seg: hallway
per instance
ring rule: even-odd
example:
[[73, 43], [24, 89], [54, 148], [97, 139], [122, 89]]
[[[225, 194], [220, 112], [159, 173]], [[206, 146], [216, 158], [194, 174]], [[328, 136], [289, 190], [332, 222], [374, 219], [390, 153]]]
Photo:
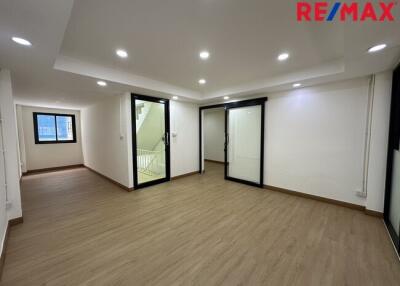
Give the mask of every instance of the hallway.
[[358, 211], [316, 201], [240, 184], [223, 180], [223, 165], [207, 162], [205, 175], [193, 175], [131, 193], [126, 192], [99, 176], [84, 168], [27, 176], [22, 179], [22, 192], [24, 223], [12, 228], [8, 244], [2, 285], [225, 285], [396, 285], [400, 278], [400, 266], [382, 221]]

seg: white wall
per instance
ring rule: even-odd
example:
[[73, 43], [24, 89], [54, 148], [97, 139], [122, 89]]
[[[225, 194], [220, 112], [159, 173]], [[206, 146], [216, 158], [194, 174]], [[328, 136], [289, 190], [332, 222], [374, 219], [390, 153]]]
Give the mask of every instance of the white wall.
[[[132, 134], [131, 131], [131, 103], [130, 94], [124, 94], [120, 103], [120, 97], [114, 97], [98, 103], [82, 110], [81, 114], [82, 124], [82, 137], [84, 164], [96, 171], [112, 179], [129, 188], [133, 187]], [[194, 104], [170, 101], [171, 156], [171, 177], [176, 176], [196, 171], [198, 171], [198, 152], [199, 148], [198, 143], [198, 106]], [[121, 134], [123, 138], [119, 138]]]
[[[5, 70], [0, 70], [0, 106], [1, 120], [4, 148], [6, 152], [4, 153], [5, 165], [5, 178], [7, 182], [7, 190], [5, 195], [4, 191], [5, 191], [4, 187], [0, 189], [2, 193], [0, 196], [0, 239], [4, 239], [5, 230], [8, 220], [20, 217], [22, 216], [19, 177], [19, 166], [17, 142], [17, 131], [15, 119], [15, 111], [12, 93], [11, 76], [9, 71]], [[4, 165], [0, 169], [0, 173], [4, 170]], [[5, 197], [7, 197], [8, 204], [6, 205]], [[3, 244], [1, 246], [2, 249]]]
[[25, 140], [22, 112], [22, 107], [21, 105], [17, 105], [15, 106], [16, 110], [16, 118], [17, 126], [19, 149], [20, 172], [20, 176], [22, 176], [22, 173], [28, 172], [27, 171], [26, 157]]
[[364, 199], [354, 193], [362, 188], [364, 137], [368, 88], [368, 78], [362, 78], [289, 91], [275, 94], [269, 94], [266, 109], [265, 172], [264, 176], [265, 184], [338, 200], [361, 205], [365, 204]]
[[391, 83], [390, 72], [377, 75], [376, 79], [371, 146], [369, 179], [368, 184], [368, 199], [363, 198], [356, 195], [356, 191], [362, 191], [363, 173], [363, 155], [365, 144], [365, 137], [369, 78], [363, 78], [344, 81], [267, 95], [266, 111], [265, 170], [264, 176], [265, 184], [360, 205], [364, 205], [369, 209], [383, 212], [384, 178], [386, 160], [390, 89]]
[[[388, 122], [388, 104], [390, 88], [390, 72], [377, 75], [375, 90], [376, 99], [373, 116], [373, 132], [371, 140], [371, 157], [370, 172], [367, 199], [357, 196], [356, 191], [362, 190], [363, 172], [363, 158], [367, 111], [368, 89], [369, 78], [361, 78], [266, 95], [270, 98], [266, 104], [265, 139], [265, 164], [264, 183], [270, 185], [365, 206], [370, 210], [383, 211], [383, 171], [375, 172], [386, 162], [385, 158]], [[129, 187], [133, 186], [131, 143], [131, 134], [127, 135], [130, 129], [130, 106], [130, 98], [129, 94], [124, 97], [122, 108], [119, 104], [119, 98], [113, 98], [97, 104], [82, 111], [82, 124], [85, 164], [99, 172]], [[171, 134], [176, 136], [171, 136], [171, 177], [198, 171], [198, 105], [171, 100]], [[125, 130], [124, 139], [119, 139], [119, 128]]]
[[82, 124], [82, 141], [84, 164], [96, 171], [114, 180], [127, 187], [133, 187], [133, 175], [131, 159], [132, 155], [130, 150], [131, 146], [131, 131], [130, 94], [125, 95], [112, 97], [82, 110], [81, 112]]
[[[22, 120], [22, 122], [18, 122], [19, 133], [24, 135], [19, 137], [25, 142], [22, 147], [20, 142], [21, 160], [25, 157], [25, 161], [22, 160], [22, 169], [27, 171], [32, 170], [73, 165], [82, 164], [83, 162], [81, 136], [80, 111], [76, 110], [46, 108], [26, 106], [17, 106], [17, 120]], [[76, 131], [77, 143], [48, 144], [35, 144], [33, 116], [33, 112], [61, 113], [68, 114], [74, 114], [76, 123]], [[23, 152], [25, 149], [25, 155]]]
[[371, 132], [370, 151], [367, 186], [367, 197], [366, 208], [368, 209], [382, 212], [384, 208], [384, 197], [386, 174], [387, 154], [389, 130], [390, 112], [392, 81], [392, 71], [378, 74], [375, 77], [374, 100], [373, 107]]
[[[7, 222], [6, 201], [6, 179], [5, 160], [3, 150], [4, 150], [3, 141], [3, 129], [1, 120], [0, 123], [0, 244], [0, 253], [2, 253], [2, 251], [4, 243], [6, 231], [8, 220]], [[1, 113], [0, 115], [0, 120], [1, 118]], [[1, 86], [3, 84], [1, 83], [0, 83]], [[1, 87], [0, 85], [0, 89], [1, 91]], [[0, 96], [2, 96], [1, 93]]]
[[197, 171], [199, 170], [199, 109], [198, 105], [176, 101], [170, 101], [170, 124], [171, 134], [176, 134], [176, 137], [171, 136], [171, 175], [172, 177]]
[[203, 113], [204, 150], [204, 158], [210, 160], [224, 162], [224, 158], [225, 124], [225, 112], [223, 108], [205, 109]]

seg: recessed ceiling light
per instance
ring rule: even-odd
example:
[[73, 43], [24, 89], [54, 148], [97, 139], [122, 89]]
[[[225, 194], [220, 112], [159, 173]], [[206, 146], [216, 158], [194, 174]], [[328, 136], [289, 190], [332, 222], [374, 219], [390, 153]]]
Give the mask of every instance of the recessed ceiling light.
[[173, 96], [173, 98], [172, 96], [173, 100], [178, 100], [180, 98], [177, 96]]
[[104, 81], [97, 81], [97, 83], [98, 85], [103, 87], [107, 86], [107, 83]]
[[122, 58], [126, 58], [128, 57], [128, 53], [124, 50], [120, 49], [117, 49], [116, 52], [117, 55]]
[[205, 60], [209, 58], [210, 55], [208, 51], [201, 51], [199, 55], [201, 59]]
[[224, 96], [224, 100], [228, 100], [229, 98], [229, 96]]
[[288, 59], [289, 58], [289, 54], [287, 53], [283, 53], [279, 55], [277, 59], [280, 61], [283, 61]]
[[204, 85], [206, 82], [206, 80], [204, 79], [200, 79], [198, 82], [199, 84]]
[[294, 83], [293, 86], [295, 88], [302, 86], [301, 85], [301, 83]]
[[27, 40], [22, 38], [16, 37], [12, 37], [12, 40], [17, 43], [24, 46], [32, 46], [31, 42], [30, 42]]
[[372, 53], [380, 51], [386, 48], [387, 45], [385, 44], [380, 44], [369, 48], [368, 51], [370, 53]]

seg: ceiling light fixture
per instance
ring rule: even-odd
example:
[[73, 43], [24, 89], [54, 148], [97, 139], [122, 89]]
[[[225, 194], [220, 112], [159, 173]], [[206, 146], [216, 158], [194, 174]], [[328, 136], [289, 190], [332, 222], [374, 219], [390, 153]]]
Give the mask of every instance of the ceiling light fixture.
[[25, 39], [18, 37], [12, 37], [12, 40], [17, 43], [24, 46], [32, 46], [32, 43]]
[[301, 85], [301, 83], [294, 83], [293, 86], [295, 88], [302, 86]]
[[103, 87], [107, 86], [107, 83], [104, 81], [97, 81], [97, 83], [98, 85]]
[[231, 97], [228, 96], [224, 96], [224, 100], [227, 100]]
[[208, 59], [210, 55], [208, 51], [201, 51], [199, 55], [202, 60], [204, 60]]
[[385, 44], [380, 44], [369, 48], [368, 51], [370, 53], [372, 53], [380, 51], [386, 48], [388, 46]]
[[173, 96], [172, 99], [174, 100], [178, 100], [180, 98], [177, 96]]
[[206, 80], [204, 79], [200, 79], [198, 82], [199, 84], [204, 85], [206, 82]]
[[287, 53], [283, 53], [279, 55], [277, 59], [280, 61], [283, 61], [288, 59], [289, 58], [289, 54]]
[[120, 49], [118, 49], [117, 48], [116, 53], [120, 58], [126, 58], [128, 57], [128, 53], [124, 50]]

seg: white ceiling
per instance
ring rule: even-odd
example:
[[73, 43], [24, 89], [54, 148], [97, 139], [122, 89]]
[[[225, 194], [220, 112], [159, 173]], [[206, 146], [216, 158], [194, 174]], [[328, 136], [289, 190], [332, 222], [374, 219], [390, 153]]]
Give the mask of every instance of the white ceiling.
[[[224, 95], [237, 97], [290, 88], [293, 82], [300, 81], [307, 86], [335, 80], [362, 76], [393, 68], [400, 58], [400, 48], [399, 9], [395, 10], [396, 21], [389, 23], [298, 23], [295, 18], [295, 1], [235, 0], [201, 0], [197, 1], [177, 0], [162, 1], [148, 0], [96, 0], [74, 1], [37, 0], [33, 1], [1, 0], [0, 5], [0, 67], [12, 70], [14, 92], [18, 103], [60, 107], [81, 108], [107, 96], [112, 96], [129, 91], [166, 97], [178, 95], [183, 99], [205, 103], [217, 101]], [[382, 52], [372, 55], [366, 53], [366, 48], [381, 42], [388, 43], [388, 48]], [[29, 39], [34, 47], [27, 48], [16, 45], [9, 39], [14, 35]], [[114, 56], [117, 48], [128, 50], [129, 58], [124, 60]], [[201, 61], [197, 55], [203, 49], [209, 50], [212, 56], [206, 61]], [[284, 62], [278, 62], [275, 57], [282, 52], [290, 52], [290, 59]], [[105, 89], [96, 85], [96, 79], [104, 79], [110, 83]], [[199, 78], [207, 78], [207, 85], [199, 86], [197, 82]]]

